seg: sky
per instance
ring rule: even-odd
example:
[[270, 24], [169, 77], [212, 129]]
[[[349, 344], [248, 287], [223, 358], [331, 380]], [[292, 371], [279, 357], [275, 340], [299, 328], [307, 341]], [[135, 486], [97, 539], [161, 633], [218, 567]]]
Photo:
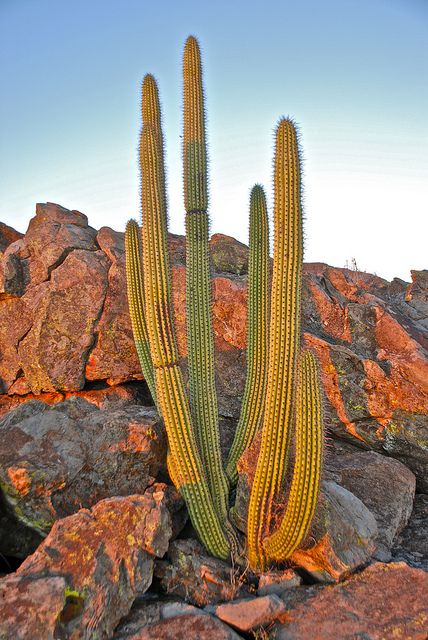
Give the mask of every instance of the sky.
[[35, 210], [35, 202], [53, 202], [84, 212], [93, 227], [109, 226], [122, 231], [129, 217], [140, 217], [137, 144], [140, 125], [140, 85], [145, 72], [153, 73], [158, 81], [162, 100], [168, 186], [170, 231], [184, 233], [184, 216], [181, 156], [182, 105], [181, 63], [184, 41], [189, 34], [196, 35], [202, 48], [210, 166], [210, 231], [232, 235], [247, 243], [249, 194], [253, 183], [263, 183], [272, 206], [273, 136], [276, 122], [283, 115], [291, 115], [300, 126], [304, 174], [305, 260], [325, 262], [340, 268], [355, 261], [359, 269], [390, 279], [396, 276], [410, 281], [410, 269], [428, 269], [428, 0], [267, 0], [256, 2], [249, 0], [166, 0], [156, 3], [143, 0], [0, 0], [0, 57], [2, 69], [0, 111], [0, 220], [24, 232]]

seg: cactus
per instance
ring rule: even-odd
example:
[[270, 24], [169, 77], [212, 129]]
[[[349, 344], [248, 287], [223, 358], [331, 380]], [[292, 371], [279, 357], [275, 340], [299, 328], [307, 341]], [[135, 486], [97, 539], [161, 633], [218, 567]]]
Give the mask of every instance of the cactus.
[[267, 376], [269, 295], [268, 289], [269, 275], [269, 236], [266, 197], [262, 186], [256, 184], [251, 191], [250, 204], [250, 232], [248, 282], [248, 320], [247, 343], [247, 373], [240, 415], [234, 439], [229, 454], [226, 470], [229, 480], [233, 485], [236, 481], [238, 476], [236, 463], [246, 447], [250, 445], [262, 422]]
[[207, 212], [208, 203], [207, 188], [207, 158], [205, 134], [205, 122], [201, 59], [197, 40], [191, 36], [186, 41], [183, 60], [184, 102], [184, 124], [183, 147], [184, 171], [184, 195], [186, 214], [186, 301], [188, 360], [190, 403], [195, 430], [195, 434], [203, 464], [206, 470], [210, 491], [220, 519], [226, 524], [228, 517], [228, 482], [222, 465], [220, 444], [214, 362], [214, 343], [211, 307], [211, 288], [208, 246], [209, 222]]
[[[236, 461], [261, 427], [261, 446], [251, 491], [248, 518], [248, 558], [252, 569], [263, 569], [272, 561], [282, 561], [290, 555], [306, 534], [314, 513], [319, 491], [322, 450], [322, 426], [319, 381], [314, 356], [305, 350], [298, 359], [300, 334], [300, 298], [303, 249], [299, 150], [296, 131], [291, 119], [281, 119], [277, 127], [275, 160], [274, 253], [269, 325], [268, 266], [268, 223], [263, 189], [258, 184], [252, 190], [250, 212], [249, 313], [247, 359], [247, 378], [239, 423], [225, 471], [221, 462], [215, 381], [208, 243], [209, 230], [207, 184], [207, 161], [201, 64], [198, 42], [191, 36], [186, 42], [183, 64], [184, 88], [184, 126], [183, 147], [186, 220], [186, 295], [189, 389], [188, 401], [179, 365], [172, 310], [171, 278], [167, 252], [167, 220], [161, 115], [157, 85], [151, 74], [144, 78], [142, 104], [143, 126], [140, 141], [140, 160], [142, 179], [142, 268], [137, 224], [132, 221], [127, 225], [126, 240], [128, 295], [134, 335], [142, 368], [165, 424], [169, 445], [167, 463], [171, 479], [186, 501], [192, 522], [201, 540], [210, 553], [224, 559], [236, 552], [236, 535], [228, 519], [229, 483], [236, 480]], [[287, 504], [276, 530], [273, 525], [273, 510], [285, 473], [294, 424], [295, 428], [295, 460]]]
[[290, 556], [303, 540], [307, 532], [315, 511], [319, 493], [323, 440], [320, 388], [316, 359], [310, 351], [303, 351], [299, 359], [296, 407], [296, 432], [295, 463], [291, 485], [285, 513], [278, 529], [262, 543], [269, 560], [280, 561]]
[[262, 542], [270, 531], [273, 500], [277, 495], [283, 477], [291, 431], [293, 396], [293, 387], [295, 380], [296, 357], [299, 345], [300, 329], [300, 301], [303, 246], [300, 171], [298, 145], [295, 127], [289, 119], [281, 119], [276, 130], [276, 145], [274, 167], [274, 247], [270, 326], [268, 378], [261, 444], [254, 480], [251, 491], [248, 518], [249, 565], [264, 568], [267, 560]]
[[178, 362], [178, 353], [171, 310], [170, 282], [170, 271], [167, 256], [166, 213], [164, 209], [166, 200], [164, 190], [163, 163], [160, 159], [161, 151], [156, 134], [150, 126], [144, 126], [141, 137], [142, 205], [143, 220], [142, 233], [145, 305], [148, 334], [155, 376], [156, 394], [166, 429], [169, 443], [169, 465], [178, 488], [186, 501], [191, 519], [201, 539], [209, 551], [218, 557], [225, 558], [229, 555], [229, 545], [214, 508], [194, 436], [188, 403]]
[[153, 368], [151, 357], [146, 324], [144, 304], [143, 272], [142, 267], [142, 249], [139, 235], [140, 231], [137, 223], [134, 219], [127, 222], [125, 234], [126, 275], [127, 287], [128, 303], [135, 345], [144, 377], [148, 385], [152, 397], [156, 405], [156, 393]]

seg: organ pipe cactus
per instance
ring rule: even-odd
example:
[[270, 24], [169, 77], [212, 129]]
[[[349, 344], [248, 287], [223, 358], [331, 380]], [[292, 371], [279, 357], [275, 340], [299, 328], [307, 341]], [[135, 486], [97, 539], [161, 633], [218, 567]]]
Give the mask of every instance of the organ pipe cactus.
[[[171, 282], [167, 248], [167, 221], [161, 116], [157, 85], [152, 75], [146, 76], [143, 83], [142, 109], [143, 125], [140, 141], [142, 204], [141, 243], [137, 223], [129, 221], [126, 232], [126, 255], [129, 306], [135, 341], [143, 372], [165, 424], [169, 443], [168, 468], [172, 480], [186, 501], [193, 525], [209, 552], [222, 559], [237, 554], [237, 536], [228, 518], [230, 486], [237, 480], [236, 462], [260, 429], [261, 443], [250, 498], [248, 518], [248, 558], [252, 569], [265, 569], [270, 562], [283, 560], [291, 555], [307, 533], [318, 500], [322, 455], [322, 427], [320, 390], [315, 357], [308, 351], [300, 352], [300, 303], [303, 245], [299, 149], [295, 126], [290, 119], [281, 119], [277, 127], [274, 178], [274, 255], [269, 317], [268, 275], [269, 271], [267, 207], [263, 189], [259, 184], [252, 189], [250, 204], [249, 307], [247, 359], [247, 378], [238, 428], [224, 469], [221, 458], [215, 380], [211, 290], [208, 244], [209, 230], [204, 101], [199, 46], [194, 36], [186, 41], [183, 63], [184, 91], [184, 130], [183, 139], [184, 191], [186, 214], [186, 300], [189, 388], [188, 400], [179, 364], [172, 308]], [[295, 453], [287, 504], [283, 515], [274, 522], [273, 513], [288, 463], [293, 432]]]
[[207, 159], [201, 60], [198, 43], [194, 37], [189, 37], [186, 42], [183, 61], [184, 107], [183, 157], [184, 161], [184, 197], [186, 213], [186, 302], [188, 361], [190, 403], [196, 438], [213, 500], [220, 518], [228, 527], [228, 494], [229, 488], [221, 457], [214, 361], [214, 341], [211, 312], [211, 288], [208, 247], [209, 222], [208, 218]]
[[236, 464], [242, 453], [251, 443], [262, 422], [264, 405], [267, 376], [268, 347], [269, 297], [268, 285], [269, 279], [269, 241], [268, 218], [265, 194], [262, 185], [255, 185], [251, 191], [250, 204], [250, 233], [248, 279], [248, 321], [247, 344], [247, 373], [241, 411], [234, 439], [230, 450], [226, 468], [227, 474], [231, 482], [235, 483], [238, 475]]

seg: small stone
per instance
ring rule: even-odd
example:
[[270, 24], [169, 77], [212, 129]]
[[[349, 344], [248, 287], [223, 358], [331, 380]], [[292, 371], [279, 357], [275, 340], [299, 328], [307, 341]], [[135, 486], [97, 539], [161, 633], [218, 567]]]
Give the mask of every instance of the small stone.
[[272, 594], [281, 595], [282, 592], [286, 590], [300, 585], [302, 581], [301, 577], [292, 569], [287, 569], [283, 571], [271, 571], [260, 576], [257, 592], [259, 596], [263, 596]]
[[269, 625], [286, 611], [286, 604], [276, 595], [273, 594], [260, 597], [236, 600], [236, 601], [222, 604], [216, 607], [215, 612], [216, 616], [228, 624], [241, 631], [247, 632], [253, 629]]

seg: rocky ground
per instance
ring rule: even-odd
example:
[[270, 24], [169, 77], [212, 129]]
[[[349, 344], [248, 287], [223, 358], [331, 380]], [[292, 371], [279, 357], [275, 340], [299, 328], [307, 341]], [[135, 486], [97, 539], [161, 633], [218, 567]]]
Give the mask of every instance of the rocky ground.
[[[25, 236], [0, 223], [0, 573], [0, 639], [88, 638], [147, 639], [237, 638], [422, 639], [428, 634], [428, 271], [412, 272], [412, 284], [321, 264], [305, 264], [303, 295], [304, 342], [317, 353], [323, 378], [328, 435], [322, 496], [310, 534], [287, 564], [261, 576], [209, 557], [194, 536], [182, 501], [170, 483], [166, 469], [166, 437], [140, 372], [127, 311], [123, 235], [108, 228], [93, 230], [84, 215], [50, 203], [38, 205]], [[222, 444], [226, 452], [238, 418], [245, 373], [247, 247], [231, 238], [215, 234], [211, 241], [217, 376]], [[186, 359], [184, 296], [184, 238], [170, 236], [175, 318], [183, 367]], [[234, 518], [238, 527], [244, 528], [255, 446], [242, 458]]]

